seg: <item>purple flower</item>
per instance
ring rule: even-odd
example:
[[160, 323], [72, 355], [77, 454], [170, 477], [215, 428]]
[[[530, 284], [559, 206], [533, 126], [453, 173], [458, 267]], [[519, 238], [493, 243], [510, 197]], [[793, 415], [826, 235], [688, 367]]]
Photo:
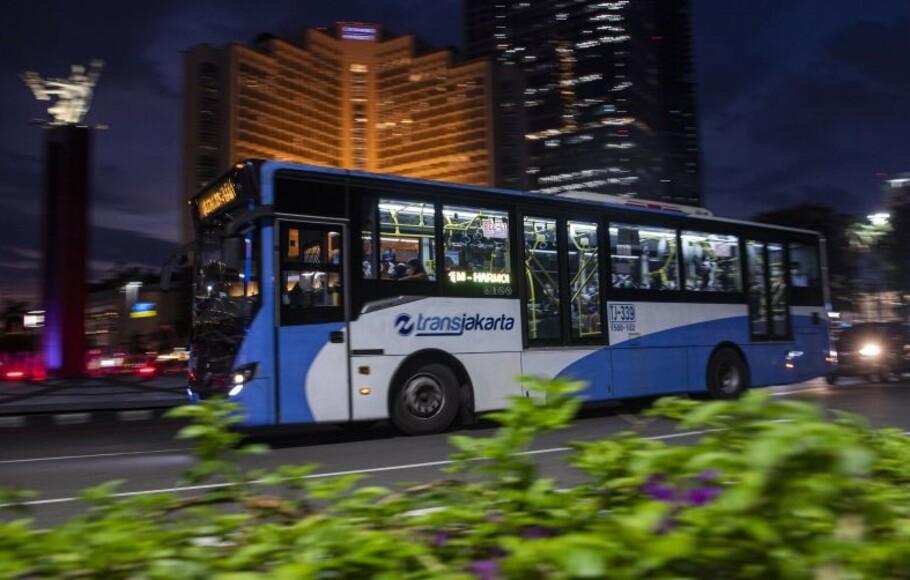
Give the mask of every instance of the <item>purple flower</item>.
[[720, 487], [710, 486], [706, 486], [693, 489], [689, 491], [687, 501], [688, 504], [694, 506], [702, 506], [716, 498], [722, 491]]
[[533, 539], [548, 538], [556, 536], [558, 533], [556, 529], [545, 526], [531, 526], [523, 529], [521, 532], [521, 536], [526, 539]]
[[672, 501], [675, 497], [676, 494], [673, 488], [662, 483], [664, 479], [663, 475], [650, 475], [644, 486], [644, 492], [656, 500], [663, 501]]
[[675, 518], [671, 517], [666, 517], [659, 523], [654, 532], [658, 535], [662, 535], [670, 532], [676, 526], [676, 522]]
[[495, 580], [499, 578], [499, 564], [498, 560], [491, 559], [474, 561], [470, 567], [470, 571], [478, 578], [482, 580]]
[[712, 482], [717, 480], [720, 476], [720, 472], [716, 470], [712, 469], [704, 469], [696, 478], [696, 480], [704, 482]]
[[450, 538], [450, 534], [444, 531], [437, 531], [434, 535], [431, 544], [434, 546], [441, 546], [447, 543]]

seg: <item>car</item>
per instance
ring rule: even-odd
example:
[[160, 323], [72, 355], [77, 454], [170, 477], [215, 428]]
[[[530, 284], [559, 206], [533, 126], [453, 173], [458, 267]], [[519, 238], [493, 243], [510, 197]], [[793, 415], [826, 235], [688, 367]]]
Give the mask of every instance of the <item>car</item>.
[[906, 373], [910, 373], [910, 325], [896, 321], [872, 322], [857, 323], [842, 330], [836, 342], [837, 365], [835, 371], [828, 376], [828, 382], [834, 385], [839, 377], [863, 377], [873, 382], [896, 380]]

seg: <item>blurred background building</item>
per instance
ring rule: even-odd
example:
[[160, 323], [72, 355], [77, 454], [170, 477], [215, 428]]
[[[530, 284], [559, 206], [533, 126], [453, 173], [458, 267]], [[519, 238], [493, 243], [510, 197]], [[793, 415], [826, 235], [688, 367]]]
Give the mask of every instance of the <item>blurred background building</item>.
[[[240, 159], [257, 157], [485, 186], [494, 184], [495, 163], [491, 115], [492, 104], [490, 68], [486, 61], [459, 63], [453, 50], [435, 49], [411, 35], [395, 36], [386, 33], [377, 24], [339, 23], [332, 29], [307, 29], [297, 38], [284, 39], [265, 34], [249, 45], [199, 46], [186, 51], [184, 67], [184, 194], [189, 197]], [[184, 225], [185, 239], [190, 237], [188, 216]]]
[[[548, 2], [465, 0], [465, 54], [467, 58], [488, 58], [497, 65], [497, 144], [512, 161], [524, 160], [524, 176], [513, 174], [505, 177], [507, 187], [514, 184], [545, 193], [579, 190], [691, 205], [701, 205], [698, 140], [691, 33], [691, 14], [688, 0], [585, 1], [581, 0]], [[499, 90], [511, 82], [521, 83], [510, 91]]]
[[901, 173], [885, 178], [882, 183], [887, 207], [892, 210], [910, 205], [910, 173]]

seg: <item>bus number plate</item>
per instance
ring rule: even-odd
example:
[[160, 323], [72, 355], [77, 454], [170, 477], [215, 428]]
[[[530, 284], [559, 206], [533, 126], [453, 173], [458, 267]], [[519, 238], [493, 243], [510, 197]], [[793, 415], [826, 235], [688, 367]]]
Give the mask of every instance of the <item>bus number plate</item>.
[[636, 313], [634, 304], [609, 304], [609, 319], [611, 331], [616, 332], [635, 332], [636, 328]]

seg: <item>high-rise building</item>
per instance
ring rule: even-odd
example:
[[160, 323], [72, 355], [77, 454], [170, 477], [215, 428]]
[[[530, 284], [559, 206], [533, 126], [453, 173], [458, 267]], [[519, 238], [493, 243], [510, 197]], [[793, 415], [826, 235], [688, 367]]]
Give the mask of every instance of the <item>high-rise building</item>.
[[[477, 185], [492, 185], [495, 181], [492, 120], [491, 66], [486, 61], [458, 62], [451, 50], [435, 50], [411, 35], [395, 36], [384, 33], [378, 24], [338, 23], [332, 30], [306, 29], [299, 39], [283, 39], [265, 34], [249, 45], [197, 46], [186, 52], [184, 66], [184, 195], [191, 195], [242, 158], [258, 157]], [[183, 233], [190, 235], [188, 222]]]
[[910, 173], [900, 173], [895, 175], [885, 177], [882, 183], [886, 205], [889, 209], [903, 208], [910, 205]]
[[[580, 190], [700, 206], [698, 144], [690, 36], [690, 12], [688, 0], [557, 0], [549, 2], [465, 0], [465, 56], [470, 59], [484, 57], [496, 62], [497, 86], [511, 82], [498, 76], [498, 72], [511, 69], [510, 77], [522, 79], [513, 91], [497, 93], [497, 144], [523, 148], [525, 186], [546, 193]], [[499, 185], [509, 185], [523, 178], [512, 172]]]

